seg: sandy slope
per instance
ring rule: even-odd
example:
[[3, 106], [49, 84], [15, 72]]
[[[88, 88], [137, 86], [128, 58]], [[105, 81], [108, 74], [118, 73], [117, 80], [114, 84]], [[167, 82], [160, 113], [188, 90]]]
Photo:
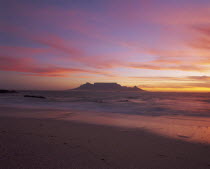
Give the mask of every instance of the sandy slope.
[[16, 118], [12, 117], [2, 117], [0, 119], [0, 168], [5, 169], [36, 169], [64, 169], [78, 169], [83, 168], [98, 169], [109, 168], [124, 169], [122, 168], [130, 169], [139, 168], [148, 169], [152, 168], [157, 169], [173, 168], [186, 169], [201, 169], [210, 168], [210, 146], [201, 144], [190, 143], [178, 140], [162, 137], [145, 131], [134, 129], [126, 129], [115, 127], [111, 127], [64, 121], [45, 119]]

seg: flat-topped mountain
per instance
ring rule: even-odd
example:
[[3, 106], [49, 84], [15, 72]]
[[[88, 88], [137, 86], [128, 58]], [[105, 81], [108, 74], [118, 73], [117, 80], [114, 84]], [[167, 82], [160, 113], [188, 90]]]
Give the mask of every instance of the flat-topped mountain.
[[74, 90], [80, 90], [95, 91], [145, 91], [141, 89], [135, 86], [136, 87], [130, 87], [122, 86], [116, 83], [98, 83], [90, 84], [92, 83], [88, 83], [84, 84], [77, 88], [73, 89]]

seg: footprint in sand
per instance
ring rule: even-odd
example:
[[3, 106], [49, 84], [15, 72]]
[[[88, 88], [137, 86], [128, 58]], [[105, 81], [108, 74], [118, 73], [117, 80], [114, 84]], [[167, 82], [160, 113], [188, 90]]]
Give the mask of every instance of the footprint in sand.
[[167, 156], [162, 154], [158, 154], [158, 156], [163, 157], [169, 157]]

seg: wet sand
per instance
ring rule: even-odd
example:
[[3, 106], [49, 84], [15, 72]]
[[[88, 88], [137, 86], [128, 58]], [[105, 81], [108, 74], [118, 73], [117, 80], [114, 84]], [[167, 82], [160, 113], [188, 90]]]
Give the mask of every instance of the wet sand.
[[0, 168], [7, 169], [59, 169], [133, 169], [137, 168], [150, 169], [161, 169], [165, 168], [174, 169], [210, 169], [210, 145], [198, 143], [192, 143], [157, 135], [141, 129], [129, 129], [118, 127], [114, 127], [77, 122], [49, 119], [40, 119], [17, 117], [5, 117], [1, 114], [0, 121]]

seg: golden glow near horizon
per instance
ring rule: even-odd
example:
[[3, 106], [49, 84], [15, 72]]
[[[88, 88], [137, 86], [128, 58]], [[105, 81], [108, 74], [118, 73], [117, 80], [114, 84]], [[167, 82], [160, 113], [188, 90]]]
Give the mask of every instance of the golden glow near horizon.
[[141, 88], [147, 91], [156, 92], [210, 92], [210, 88], [200, 87], [196, 87], [180, 88], [169, 88], [171, 87], [165, 88], [161, 88], [155, 87], [157, 88], [153, 87], [155, 88]]

